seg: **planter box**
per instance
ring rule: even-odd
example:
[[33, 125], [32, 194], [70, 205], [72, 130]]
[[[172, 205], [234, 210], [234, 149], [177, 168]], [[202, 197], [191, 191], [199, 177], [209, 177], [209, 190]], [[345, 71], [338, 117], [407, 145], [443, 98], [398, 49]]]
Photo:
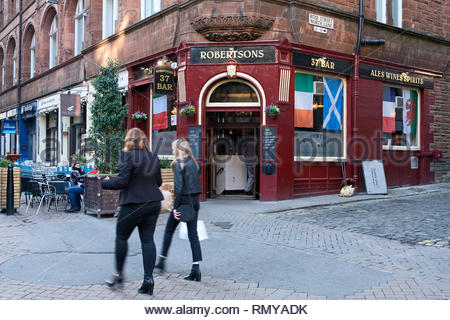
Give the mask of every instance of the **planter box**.
[[173, 171], [170, 167], [169, 169], [161, 169], [162, 179], [163, 183], [160, 189], [170, 191], [173, 195], [174, 185], [174, 176]]
[[94, 175], [85, 177], [85, 185], [83, 203], [84, 201], [84, 212], [90, 214], [96, 214], [98, 219], [103, 215], [112, 215], [117, 213], [119, 209], [119, 190], [104, 190], [101, 185], [101, 181], [105, 178]]
[[[0, 209], [7, 209], [7, 180], [8, 168], [0, 168]], [[20, 207], [21, 184], [20, 173], [21, 175], [21, 169], [18, 167], [13, 167], [14, 189], [14, 208], [16, 209]]]

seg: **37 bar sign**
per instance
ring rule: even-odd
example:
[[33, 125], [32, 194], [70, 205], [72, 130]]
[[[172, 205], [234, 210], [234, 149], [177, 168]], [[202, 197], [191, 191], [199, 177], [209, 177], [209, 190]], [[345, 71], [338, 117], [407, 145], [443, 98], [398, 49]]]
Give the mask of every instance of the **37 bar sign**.
[[159, 94], [161, 95], [165, 95], [172, 94], [174, 89], [174, 76], [173, 71], [170, 67], [166, 66], [162, 66], [155, 68], [155, 95]]

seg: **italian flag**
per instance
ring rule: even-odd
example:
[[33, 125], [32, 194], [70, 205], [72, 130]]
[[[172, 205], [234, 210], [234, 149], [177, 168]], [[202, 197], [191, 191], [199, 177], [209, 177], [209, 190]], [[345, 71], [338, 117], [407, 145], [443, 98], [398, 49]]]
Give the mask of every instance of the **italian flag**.
[[168, 128], [167, 107], [167, 96], [163, 96], [155, 97], [153, 100], [153, 115], [152, 119], [153, 125], [153, 130], [159, 130], [166, 129]]
[[396, 131], [395, 128], [395, 88], [389, 87], [383, 87], [383, 132], [388, 133], [392, 133]]
[[294, 126], [297, 127], [309, 128], [313, 128], [313, 76], [308, 74], [296, 73], [295, 76], [295, 105]]
[[417, 92], [413, 90], [403, 90], [403, 133], [412, 135], [416, 134], [417, 121], [417, 117], [418, 97]]

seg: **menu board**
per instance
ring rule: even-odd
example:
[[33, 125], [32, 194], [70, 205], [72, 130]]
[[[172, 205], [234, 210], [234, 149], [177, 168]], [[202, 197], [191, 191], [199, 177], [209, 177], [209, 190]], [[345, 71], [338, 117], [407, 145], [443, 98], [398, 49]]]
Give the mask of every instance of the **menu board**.
[[188, 140], [192, 150], [194, 158], [199, 159], [201, 159], [202, 153], [202, 149], [201, 145], [202, 141], [201, 127], [197, 126], [191, 126], [193, 127], [188, 127]]
[[276, 161], [276, 127], [271, 127], [265, 126], [267, 127], [263, 127], [262, 138], [262, 158], [263, 162], [265, 160]]
[[276, 127], [269, 127], [265, 126], [267, 127], [263, 127], [262, 136], [262, 174], [269, 175], [276, 175], [276, 140], [277, 142], [276, 133]]
[[362, 162], [362, 164], [367, 193], [370, 194], [387, 194], [387, 187], [384, 170], [383, 164], [381, 160], [367, 160]]

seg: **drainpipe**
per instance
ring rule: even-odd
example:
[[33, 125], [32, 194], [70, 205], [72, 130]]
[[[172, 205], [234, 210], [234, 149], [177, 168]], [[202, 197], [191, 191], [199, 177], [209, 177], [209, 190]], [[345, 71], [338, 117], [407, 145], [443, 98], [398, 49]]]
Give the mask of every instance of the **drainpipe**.
[[17, 142], [16, 143], [16, 147], [19, 149], [15, 152], [18, 154], [21, 152], [21, 148], [20, 137], [21, 132], [20, 128], [22, 125], [21, 108], [21, 104], [22, 70], [22, 32], [23, 16], [22, 12], [23, 8], [23, 4], [22, 0], [19, 0], [19, 36], [18, 59], [18, 70], [17, 93], [17, 115], [16, 137]]
[[[359, 20], [357, 40], [354, 59], [354, 65], [353, 88], [353, 109], [352, 126], [352, 130], [351, 134], [353, 140], [356, 138], [359, 132], [357, 118], [357, 114], [359, 90], [358, 84], [359, 82], [359, 58], [364, 17], [364, 0], [360, 0], [359, 9]], [[355, 183], [355, 187], [357, 187], [357, 179], [358, 167], [356, 161], [353, 161], [352, 166], [352, 173], [353, 179]], [[356, 160], [357, 145], [353, 142], [352, 160]]]

